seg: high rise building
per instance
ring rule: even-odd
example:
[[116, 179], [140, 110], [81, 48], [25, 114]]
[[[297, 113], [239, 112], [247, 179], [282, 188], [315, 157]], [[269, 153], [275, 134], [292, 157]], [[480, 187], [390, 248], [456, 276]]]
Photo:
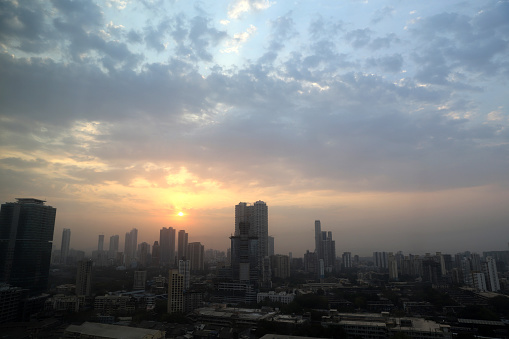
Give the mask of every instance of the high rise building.
[[147, 275], [147, 271], [135, 271], [134, 274], [133, 289], [134, 291], [145, 290], [146, 286]]
[[168, 313], [178, 313], [183, 312], [184, 308], [183, 301], [184, 279], [184, 275], [180, 274], [178, 269], [169, 269], [168, 290], [168, 307], [167, 309]]
[[190, 261], [191, 265], [190, 267], [191, 271], [200, 271], [204, 270], [204, 246], [199, 242], [193, 242], [188, 244], [187, 257]]
[[159, 267], [160, 265], [160, 246], [158, 242], [159, 241], [155, 241], [152, 247], [152, 257], [151, 266], [155, 267]]
[[189, 260], [179, 260], [178, 268], [179, 272], [183, 277], [184, 290], [188, 290], [190, 287], [190, 281], [191, 261]]
[[98, 251], [101, 251], [101, 253], [104, 249], [104, 236], [102, 233], [100, 236], [99, 234], [98, 241]]
[[388, 258], [389, 278], [391, 280], [398, 280], [398, 267], [396, 257], [392, 252], [389, 252]]
[[486, 278], [486, 284], [489, 291], [495, 292], [500, 290], [500, 285], [498, 277], [497, 269], [495, 260], [491, 257], [488, 256], [485, 263], [483, 263], [483, 273], [485, 274]]
[[133, 262], [137, 261], [136, 260], [137, 240], [138, 230], [134, 227], [130, 232], [126, 233], [125, 240], [124, 254], [125, 266], [128, 267], [132, 266]]
[[270, 257], [271, 259], [271, 266], [272, 272], [274, 277], [284, 279], [289, 277], [290, 275], [290, 261], [288, 256], [284, 255], [281, 255], [277, 254], [279, 255], [274, 255]]
[[168, 265], [172, 267], [175, 263], [175, 230], [171, 227], [168, 228], [164, 227], [160, 230], [160, 240], [159, 242], [161, 255], [160, 257], [160, 261], [162, 265], [168, 266]]
[[268, 234], [268, 208], [265, 202], [261, 201], [257, 201], [252, 205], [242, 202], [235, 206], [235, 236], [240, 236], [240, 224], [245, 223], [249, 224], [249, 236], [257, 238], [257, 254], [258, 266], [261, 268], [262, 280], [265, 284], [270, 281], [270, 270], [262, 269], [267, 266], [264, 265], [265, 259], [269, 255]]
[[110, 237], [109, 250], [108, 258], [111, 259], [115, 259], [119, 248], [119, 237], [118, 235], [114, 235]]
[[67, 261], [69, 254], [70, 241], [71, 231], [70, 229], [64, 228], [62, 234], [61, 247], [60, 258], [60, 262], [65, 265], [66, 263], [67, 265]]
[[342, 256], [342, 262], [343, 268], [352, 268], [352, 261], [351, 252], [344, 252]]
[[388, 261], [387, 252], [373, 252], [373, 256], [374, 266], [380, 268], [388, 268]]
[[188, 233], [185, 232], [185, 230], [180, 230], [178, 233], [178, 260], [182, 260], [187, 258], [188, 237]]
[[258, 284], [261, 279], [261, 265], [264, 263], [260, 263], [257, 256], [258, 252], [258, 237], [254, 235], [250, 235], [250, 222], [239, 222], [239, 234], [230, 237], [231, 241], [231, 256], [232, 278], [233, 280], [254, 285]]
[[321, 231], [321, 225], [320, 220], [315, 220], [315, 253], [317, 254], [317, 258], [320, 268], [320, 260], [323, 260], [323, 267], [325, 272], [332, 272], [335, 265], [336, 252], [335, 251], [335, 242], [332, 238], [332, 232]]
[[10, 202], [1, 205], [0, 216], [0, 262], [2, 266], [0, 270], [0, 281], [11, 285], [28, 289], [32, 295], [40, 294], [47, 289], [56, 211], [53, 207], [44, 205], [45, 201], [31, 198], [18, 198], [16, 202]]
[[270, 256], [274, 256], [275, 252], [275, 247], [274, 238], [273, 236], [269, 236], [268, 239], [268, 255]]
[[76, 296], [91, 296], [91, 282], [92, 268], [93, 262], [90, 260], [82, 260], [77, 263], [76, 287]]
[[147, 267], [150, 266], [151, 262], [150, 250], [150, 246], [147, 242], [143, 242], [138, 245], [138, 252], [137, 250], [138, 256], [137, 254], [139, 264], [143, 267]]

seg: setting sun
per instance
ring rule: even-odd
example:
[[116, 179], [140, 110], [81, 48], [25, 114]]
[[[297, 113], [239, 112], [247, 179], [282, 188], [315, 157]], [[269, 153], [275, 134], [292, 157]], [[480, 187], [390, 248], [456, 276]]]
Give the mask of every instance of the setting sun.
[[176, 215], [181, 216], [185, 215], [184, 214], [183, 212], [180, 212]]

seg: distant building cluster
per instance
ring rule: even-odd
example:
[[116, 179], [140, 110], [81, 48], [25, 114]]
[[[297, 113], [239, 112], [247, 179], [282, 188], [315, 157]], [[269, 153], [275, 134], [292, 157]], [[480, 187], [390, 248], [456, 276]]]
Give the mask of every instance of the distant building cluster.
[[[226, 308], [220, 311], [202, 307], [206, 290], [211, 301], [226, 305], [262, 303], [269, 305], [273, 303], [290, 304], [299, 294], [322, 293], [347, 286], [352, 281], [328, 281], [338, 272], [356, 272], [351, 278], [360, 284], [385, 279], [390, 283], [409, 281], [428, 284], [434, 287], [464, 286], [478, 292], [496, 292], [502, 289], [499, 271], [509, 268], [509, 251], [484, 252], [482, 256], [476, 253], [464, 252], [453, 255], [440, 253], [419, 255], [377, 251], [369, 258], [363, 258], [346, 251], [337, 257], [336, 244], [331, 231], [323, 231], [320, 220], [314, 220], [315, 251], [306, 250], [302, 257], [294, 258], [291, 252], [287, 254], [277, 253], [276, 238], [269, 235], [268, 206], [263, 200], [252, 203], [241, 202], [235, 206], [234, 225], [230, 239], [230, 247], [226, 252], [204, 248], [201, 242], [189, 241], [189, 234], [185, 231], [163, 226], [157, 240], [151, 245], [146, 242], [138, 243], [138, 231], [135, 227], [125, 234], [123, 253], [119, 248], [119, 235], [110, 235], [108, 245], [104, 234], [98, 235], [97, 249], [88, 258], [83, 251], [71, 249], [71, 229], [63, 228], [60, 250], [51, 251], [56, 214], [56, 208], [45, 205], [45, 201], [31, 198], [20, 198], [15, 202], [2, 204], [0, 214], [0, 292], [0, 323], [29, 319], [31, 314], [42, 310], [59, 314], [93, 308], [100, 316], [98, 321], [109, 322], [116, 316], [130, 316], [137, 310], [153, 310], [158, 300], [165, 301], [167, 313], [194, 313], [196, 318], [222, 323]], [[391, 335], [393, 325], [409, 329], [407, 335], [417, 335], [410, 328], [432, 329], [437, 337], [448, 337], [448, 329], [431, 322], [416, 320], [411, 324], [402, 319], [397, 320], [385, 318], [358, 319], [350, 314], [332, 314], [322, 321], [327, 326], [341, 325], [352, 336], [363, 336], [377, 332], [380, 337]], [[109, 292], [98, 295], [93, 292], [94, 270], [108, 267], [124, 272], [129, 282], [129, 288], [123, 283], [122, 290]], [[76, 268], [74, 283], [54, 286], [51, 298], [47, 293], [51, 259], [56, 268]], [[273, 289], [273, 284], [293, 278], [293, 274], [304, 275], [313, 279], [301, 285], [304, 290]], [[277, 318], [265, 312], [245, 312], [246, 324], [268, 317], [273, 321], [299, 323], [302, 319]], [[389, 300], [369, 300], [364, 307], [370, 312], [391, 312], [396, 306]], [[405, 312], [426, 314], [433, 307], [429, 303], [406, 300], [403, 305]], [[328, 296], [328, 303], [338, 308], [353, 310], [353, 302]], [[83, 328], [69, 328], [69, 333], [80, 330], [93, 331], [94, 326], [85, 324]], [[207, 273], [207, 283], [193, 278]], [[158, 276], [148, 275], [152, 271], [163, 270]]]

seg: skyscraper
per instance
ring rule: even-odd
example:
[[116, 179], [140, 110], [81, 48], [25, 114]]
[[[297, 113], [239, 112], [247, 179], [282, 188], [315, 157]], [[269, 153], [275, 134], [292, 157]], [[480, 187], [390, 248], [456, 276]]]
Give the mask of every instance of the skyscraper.
[[136, 260], [137, 240], [138, 231], [135, 227], [128, 233], [126, 233], [125, 240], [124, 254], [125, 266], [127, 267], [131, 266], [132, 262]]
[[320, 220], [315, 220], [315, 254], [316, 252], [319, 268], [321, 259], [323, 262], [323, 268], [325, 272], [330, 272], [334, 269], [336, 255], [335, 248], [335, 242], [332, 238], [332, 232], [321, 231], [321, 225]]
[[175, 230], [171, 227], [168, 228], [164, 227], [160, 230], [160, 239], [159, 243], [160, 247], [160, 263], [163, 265], [168, 265], [173, 266], [175, 262]]
[[178, 233], [178, 260], [182, 260], [186, 258], [187, 258], [188, 237], [188, 233], [185, 232], [185, 230], [180, 230]]
[[91, 278], [93, 261], [89, 260], [80, 260], [77, 265], [76, 286], [76, 296], [91, 296]]
[[184, 277], [181, 273], [180, 274], [178, 269], [169, 269], [168, 290], [168, 307], [167, 311], [170, 313], [183, 312], [184, 309], [183, 304]]
[[71, 234], [71, 230], [66, 228], [64, 228], [62, 233], [61, 248], [60, 261], [63, 265], [67, 264], [67, 259], [69, 255], [70, 239]]
[[119, 245], [119, 237], [118, 235], [114, 235], [110, 237], [109, 250], [108, 258], [111, 259], [115, 259], [118, 251]]
[[187, 259], [189, 259], [191, 264], [190, 268], [192, 271], [196, 271], [203, 270], [204, 268], [204, 246], [199, 242], [193, 242], [188, 244]]
[[104, 248], [104, 236], [102, 233], [100, 236], [99, 234], [98, 241], [98, 251], [101, 251], [102, 252]]
[[265, 202], [261, 201], [257, 201], [252, 205], [247, 204], [249, 203], [241, 202], [235, 206], [235, 235], [239, 236], [241, 232], [240, 229], [240, 223], [245, 223], [249, 224], [249, 236], [257, 237], [257, 261], [262, 274], [262, 280], [266, 281], [270, 281], [270, 266], [269, 271], [263, 270], [265, 257], [269, 256], [268, 233], [268, 208]]
[[268, 254], [269, 256], [273, 256], [275, 253], [275, 247], [274, 238], [273, 236], [269, 236], [268, 239]]
[[17, 202], [13, 202], [2, 204], [0, 212], [0, 262], [3, 266], [0, 270], [0, 281], [11, 285], [29, 289], [32, 295], [39, 294], [47, 289], [54, 228], [56, 213], [56, 208], [44, 205], [45, 201], [31, 198], [16, 198]]

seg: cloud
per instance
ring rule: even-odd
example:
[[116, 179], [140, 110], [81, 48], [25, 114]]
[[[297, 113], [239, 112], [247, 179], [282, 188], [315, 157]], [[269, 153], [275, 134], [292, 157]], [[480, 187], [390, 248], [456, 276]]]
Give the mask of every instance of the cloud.
[[395, 11], [394, 7], [390, 6], [384, 6], [383, 8], [379, 9], [376, 10], [371, 20], [372, 23], [376, 24], [383, 20], [387, 18], [389, 18], [393, 15]]
[[245, 32], [239, 33], [234, 34], [233, 38], [230, 40], [226, 41], [226, 48], [221, 50], [221, 52], [226, 53], [238, 53], [239, 49], [250, 37], [252, 35], [256, 32], [256, 27], [252, 24]]
[[233, 19], [237, 19], [244, 13], [252, 11], [259, 11], [267, 9], [275, 3], [268, 0], [233, 0], [228, 7], [228, 17]]

